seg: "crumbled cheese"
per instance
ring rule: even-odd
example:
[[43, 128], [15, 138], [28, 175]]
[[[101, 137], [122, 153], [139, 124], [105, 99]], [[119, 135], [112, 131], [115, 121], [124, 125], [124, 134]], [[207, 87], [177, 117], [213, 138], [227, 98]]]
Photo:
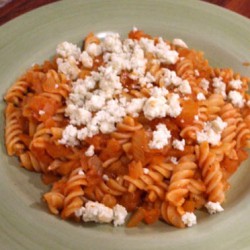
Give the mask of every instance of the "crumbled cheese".
[[105, 37], [102, 44], [102, 47], [104, 51], [113, 52], [114, 52], [118, 53], [122, 51], [122, 42], [121, 42], [119, 34], [115, 33], [116, 34], [110, 34]]
[[159, 97], [153, 97], [153, 96], [147, 99], [143, 108], [143, 110], [144, 114], [147, 119], [152, 120], [155, 118], [158, 118], [165, 117], [169, 106], [167, 105], [166, 98], [161, 96]]
[[138, 117], [140, 112], [141, 112], [146, 99], [147, 98], [134, 98], [129, 102], [127, 102], [126, 108], [126, 112], [134, 117]]
[[204, 94], [202, 93], [198, 93], [197, 96], [197, 100], [202, 101], [202, 100], [206, 100], [206, 98]]
[[143, 172], [144, 174], [148, 174], [149, 173], [149, 169], [147, 168], [143, 168]]
[[227, 123], [222, 120], [221, 117], [218, 117], [212, 121], [211, 122], [211, 126], [213, 130], [217, 133], [222, 133], [225, 128], [227, 127]]
[[91, 57], [96, 57], [100, 55], [101, 55], [102, 51], [102, 50], [101, 46], [95, 43], [91, 43], [87, 46], [86, 51]]
[[66, 41], [58, 45], [56, 51], [58, 55], [63, 57], [64, 58], [69, 58], [69, 59], [77, 61], [79, 59], [81, 52], [80, 48], [78, 47], [74, 44], [70, 43]]
[[133, 30], [133, 32], [139, 31], [138, 30], [138, 28], [134, 26], [132, 30]]
[[213, 77], [213, 81], [212, 85], [214, 88], [214, 93], [219, 94], [220, 94], [224, 97], [222, 98], [226, 98], [226, 84], [223, 82], [221, 77], [217, 78], [216, 76], [214, 79]]
[[118, 204], [113, 208], [113, 222], [114, 226], [119, 226], [124, 224], [128, 213], [125, 207], [122, 206]]
[[231, 103], [236, 107], [241, 108], [244, 106], [245, 101], [242, 96], [238, 91], [230, 91], [228, 95], [228, 98]]
[[172, 43], [174, 44], [172, 45], [178, 46], [184, 48], [188, 48], [187, 44], [181, 39], [176, 38], [174, 39], [173, 39]]
[[81, 169], [78, 171], [78, 175], [85, 176], [85, 174], [83, 170]]
[[113, 221], [114, 226], [119, 226], [124, 224], [128, 213], [125, 207], [122, 206], [118, 204], [113, 207], [113, 209], [110, 208], [98, 202], [88, 201], [85, 205], [85, 207], [78, 208], [75, 212], [75, 216], [80, 217], [81, 217], [84, 222], [108, 223], [110, 223]]
[[109, 181], [109, 179], [108, 175], [104, 174], [102, 177], [104, 181]]
[[173, 94], [169, 97], [168, 102], [168, 108], [166, 113], [171, 117], [175, 118], [180, 115], [182, 111], [182, 107], [180, 105], [179, 99], [179, 95], [177, 94]]
[[91, 221], [101, 223], [110, 223], [113, 219], [113, 210], [110, 208], [98, 202], [89, 201], [85, 204], [85, 208], [82, 213], [82, 218], [84, 222], [89, 222]]
[[58, 89], [59, 87], [59, 85], [57, 84], [55, 84], [55, 88]]
[[196, 69], [194, 71], [194, 75], [197, 77], [201, 76], [200, 75], [199, 71]]
[[169, 139], [171, 138], [171, 134], [169, 130], [167, 128], [165, 124], [158, 124], [155, 131], [153, 131], [153, 137], [151, 141], [149, 143], [149, 147], [152, 149], [161, 149], [169, 143]]
[[81, 61], [83, 66], [87, 68], [92, 68], [93, 66], [93, 60], [91, 56], [85, 51], [84, 50], [80, 56], [80, 61]]
[[194, 213], [186, 212], [182, 217], [182, 219], [183, 223], [189, 227], [191, 227], [196, 224], [197, 224], [197, 219]]
[[80, 73], [80, 69], [77, 66], [75, 62], [75, 61], [70, 60], [66, 60], [66, 61], [60, 58], [57, 58], [56, 62], [57, 62], [59, 72], [64, 74], [67, 78], [68, 79], [72, 79], [72, 80], [76, 79], [79, 73]]
[[177, 61], [179, 57], [178, 56], [178, 52], [174, 50], [171, 50], [169, 45], [161, 38], [160, 39], [159, 37], [158, 42], [155, 47], [155, 52], [159, 60], [163, 63], [171, 64], [175, 64]]
[[154, 87], [150, 89], [150, 95], [155, 97], [159, 97], [161, 96], [165, 97], [169, 92], [165, 87], [160, 87], [162, 88], [158, 87]]
[[155, 77], [149, 72], [148, 71], [144, 77], [140, 77], [139, 79], [139, 83], [142, 85], [140, 86], [144, 86], [145, 84], [152, 83], [156, 81]]
[[63, 132], [62, 137], [59, 141], [60, 144], [66, 144], [66, 145], [74, 147], [75, 146], [79, 144], [78, 140], [77, 139], [77, 135], [78, 131], [76, 127], [70, 124], [71, 125], [66, 126], [66, 127]]
[[185, 145], [185, 140], [184, 139], [180, 140], [174, 139], [176, 140], [173, 140], [172, 144], [174, 146], [172, 147], [181, 151], [184, 151]]
[[241, 89], [242, 85], [242, 81], [239, 79], [235, 80], [231, 80], [229, 83], [229, 86], [234, 89]]
[[212, 145], [214, 146], [218, 145], [221, 139], [221, 134], [227, 125], [227, 123], [222, 121], [223, 120], [219, 117], [217, 117], [217, 118], [210, 122], [205, 122], [204, 127], [202, 131], [196, 133], [197, 138], [197, 142], [200, 143], [206, 141]]
[[95, 152], [94, 151], [94, 146], [92, 145], [90, 145], [88, 149], [85, 151], [85, 155], [88, 157], [92, 157], [93, 156]]
[[39, 110], [39, 112], [38, 112], [40, 116], [44, 115], [45, 113], [45, 111], [43, 110]]
[[219, 202], [213, 202], [209, 201], [209, 202], [205, 204], [205, 206], [207, 209], [209, 213], [210, 214], [214, 214], [219, 212], [223, 212], [224, 210], [222, 206], [221, 206]]
[[195, 121], [198, 121], [199, 119], [199, 115], [195, 115], [194, 118]]
[[191, 87], [188, 81], [187, 80], [183, 80], [180, 85], [178, 89], [181, 93], [186, 94], [191, 94], [192, 92]]
[[207, 79], [203, 78], [200, 82], [200, 84], [199, 84], [201, 88], [202, 88], [206, 91], [208, 91], [209, 85], [209, 81]]
[[178, 163], [178, 161], [176, 157], [170, 157], [170, 161], [174, 164], [177, 165]]
[[160, 84], [162, 82], [166, 87], [170, 86], [172, 84], [175, 86], [179, 86], [181, 84], [182, 80], [181, 78], [177, 76], [175, 71], [172, 71], [168, 69], [164, 68], [165, 69], [162, 69], [163, 74], [160, 80]]

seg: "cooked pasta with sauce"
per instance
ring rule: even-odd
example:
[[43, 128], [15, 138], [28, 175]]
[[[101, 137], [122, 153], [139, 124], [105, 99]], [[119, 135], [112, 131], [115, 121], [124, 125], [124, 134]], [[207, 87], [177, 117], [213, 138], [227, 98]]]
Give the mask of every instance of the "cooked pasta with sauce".
[[43, 195], [43, 199], [47, 204], [50, 212], [64, 219], [87, 222], [113, 223], [115, 227], [125, 223], [129, 227], [134, 227], [142, 223], [151, 224], [161, 220], [178, 228], [191, 227], [197, 223], [196, 210], [205, 209], [210, 214], [222, 211], [226, 193], [230, 187], [229, 179], [248, 156], [246, 149], [250, 146], [250, 96], [247, 92], [249, 79], [228, 68], [213, 68], [204, 57], [203, 53], [189, 48], [185, 42], [179, 38], [169, 41], [159, 37], [153, 37], [134, 27], [126, 39], [121, 39], [119, 33], [108, 34], [102, 41], [91, 32], [84, 40], [82, 48], [69, 42], [63, 42], [57, 46], [55, 58], [40, 65], [35, 64], [22, 75], [8, 91], [5, 96], [6, 106], [5, 140], [7, 153], [18, 157], [23, 168], [40, 173], [45, 184], [51, 186], [51, 190]]

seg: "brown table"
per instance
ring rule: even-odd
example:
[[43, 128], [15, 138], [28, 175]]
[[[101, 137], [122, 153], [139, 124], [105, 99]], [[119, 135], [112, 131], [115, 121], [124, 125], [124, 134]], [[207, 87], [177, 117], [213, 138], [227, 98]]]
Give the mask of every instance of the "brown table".
[[[32, 0], [34, 1], [28, 0], [0, 0], [0, 7], [3, 2], [2, 6], [3, 5], [0, 9], [0, 25], [1, 25], [10, 20], [24, 13], [36, 8], [44, 5], [47, 4], [58, 1], [59, 0]], [[250, 0], [203, 0], [203, 1], [212, 3], [236, 12], [249, 18], [250, 18]], [[8, 2], [5, 4], [3, 3]]]

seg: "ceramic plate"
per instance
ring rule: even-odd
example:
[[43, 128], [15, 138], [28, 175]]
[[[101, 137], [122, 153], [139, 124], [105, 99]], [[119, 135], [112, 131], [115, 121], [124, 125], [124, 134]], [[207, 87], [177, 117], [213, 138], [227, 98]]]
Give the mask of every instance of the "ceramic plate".
[[[99, 1], [75, 0], [58, 2], [38, 9], [22, 16], [0, 27], [0, 90], [2, 95], [18, 76], [34, 62], [41, 62], [55, 53], [56, 45], [64, 40], [80, 43], [85, 35], [91, 31], [102, 37], [108, 32], [118, 32], [125, 36], [128, 31], [134, 26], [144, 30], [148, 33], [171, 39], [177, 37], [184, 39], [190, 46], [204, 51], [206, 56], [214, 66], [231, 67], [242, 74], [250, 76], [250, 68], [241, 64], [250, 60], [250, 21], [236, 14], [200, 1], [148, 0], [133, 0], [129, 1], [107, 0]], [[4, 125], [3, 116], [4, 102], [1, 100], [1, 148], [0, 165], [1, 169], [0, 180], [0, 248], [5, 250], [14, 249], [36, 250], [43, 249], [131, 249], [193, 249], [250, 249], [250, 194], [249, 161], [243, 164], [238, 172], [231, 180], [232, 188], [229, 192], [224, 206], [225, 212], [212, 216], [202, 212], [198, 214], [198, 225], [188, 229], [180, 230], [160, 222], [152, 226], [129, 229], [123, 227], [115, 228], [110, 225], [78, 224], [63, 221], [56, 217], [49, 214], [46, 206], [41, 200], [41, 194], [47, 190], [41, 182], [39, 175], [26, 171], [18, 166], [17, 160], [6, 155], [3, 138]]]

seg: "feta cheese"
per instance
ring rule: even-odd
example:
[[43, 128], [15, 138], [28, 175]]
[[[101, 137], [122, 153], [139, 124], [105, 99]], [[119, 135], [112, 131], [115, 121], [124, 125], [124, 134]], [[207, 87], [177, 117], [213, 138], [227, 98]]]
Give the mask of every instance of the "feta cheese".
[[194, 75], [197, 77], [201, 76], [200, 75], [199, 71], [196, 69], [194, 71]]
[[198, 121], [199, 119], [199, 115], [195, 115], [194, 118], [195, 121]]
[[191, 87], [188, 81], [187, 80], [183, 80], [180, 85], [178, 89], [181, 93], [186, 94], [191, 94], [192, 92]]
[[149, 169], [147, 168], [143, 168], [143, 172], [144, 174], [148, 174], [149, 173]]
[[110, 208], [98, 202], [88, 201], [87, 201], [85, 205], [85, 207], [78, 208], [75, 212], [76, 217], [81, 217], [84, 222], [108, 223], [110, 223], [113, 221], [114, 226], [119, 226], [124, 224], [128, 213], [127, 212], [126, 208], [118, 204], [113, 207], [113, 209]]
[[39, 110], [39, 112], [38, 112], [40, 116], [44, 115], [45, 113], [45, 111], [43, 110]]
[[58, 70], [59, 72], [64, 74], [67, 78], [68, 79], [72, 79], [72, 80], [76, 79], [79, 73], [80, 73], [80, 69], [79, 69], [74, 61], [64, 61], [63, 59], [59, 58], [56, 61], [58, 66]]
[[222, 133], [225, 128], [227, 127], [227, 123], [222, 121], [221, 117], [218, 117], [212, 121], [211, 122], [211, 126], [213, 130], [217, 133]]
[[224, 210], [220, 204], [219, 202], [213, 202], [209, 201], [209, 202], [205, 204], [205, 206], [207, 209], [209, 213], [210, 214], [214, 214], [219, 212], [223, 212]]
[[77, 61], [79, 59], [81, 52], [80, 48], [78, 47], [74, 44], [70, 43], [66, 41], [61, 43], [60, 43], [57, 47], [56, 51], [58, 55], [63, 57], [64, 58], [69, 58], [73, 59]]
[[218, 77], [214, 78], [213, 77], [213, 81], [212, 85], [214, 88], [214, 93], [219, 94], [220, 94], [224, 97], [222, 98], [226, 98], [226, 84], [223, 82], [221, 77], [217, 78]]
[[180, 105], [179, 99], [179, 95], [177, 94], [173, 94], [169, 97], [168, 102], [168, 107], [166, 113], [167, 114], [171, 117], [174, 117], [175, 118], [180, 115], [182, 111], [182, 107]]
[[210, 122], [206, 122], [202, 131], [196, 133], [198, 143], [202, 143], [202, 142], [206, 141], [212, 145], [214, 146], [218, 145], [221, 139], [221, 134], [227, 125], [227, 123], [223, 122], [221, 118], [219, 117], [217, 117], [217, 118]]
[[169, 109], [169, 106], [168, 106], [165, 98], [161, 96], [156, 98], [152, 96], [146, 100], [143, 109], [144, 114], [147, 119], [152, 120], [155, 118], [158, 118], [165, 117], [168, 109]]
[[241, 89], [242, 85], [242, 81], [239, 79], [235, 80], [231, 80], [229, 83], [229, 86], [234, 89], [238, 90]]
[[85, 174], [83, 170], [81, 169], [78, 171], [78, 175], [85, 176]]
[[144, 103], [145, 103], [146, 98], [133, 98], [131, 101], [126, 104], [126, 113], [131, 115], [133, 117], [138, 117], [140, 112], [142, 111]]
[[189, 227], [191, 227], [196, 224], [197, 224], [197, 219], [194, 213], [186, 212], [182, 217], [182, 222]]
[[77, 132], [78, 134], [77, 128], [72, 125], [68, 125], [64, 130], [62, 136], [62, 137], [59, 141], [60, 144], [66, 144], [66, 145], [74, 147], [75, 146], [79, 144], [79, 141], [77, 139]]
[[201, 88], [202, 88], [206, 91], [208, 91], [209, 85], [209, 81], [207, 79], [203, 78], [200, 82], [199, 84]]
[[119, 226], [124, 224], [128, 213], [125, 207], [122, 206], [118, 204], [114, 206], [113, 211], [113, 222], [114, 226]]
[[172, 44], [176, 46], [178, 46], [184, 48], [188, 48], [187, 44], [181, 39], [175, 38], [174, 40], [173, 38]]
[[244, 105], [245, 101], [242, 96], [238, 91], [230, 91], [228, 95], [228, 98], [231, 103], [236, 107], [238, 108], [242, 108]]
[[184, 139], [180, 140], [174, 139], [176, 140], [173, 140], [172, 144], [174, 146], [172, 147], [181, 151], [184, 151], [185, 145], [185, 140]]
[[102, 44], [102, 49], [105, 51], [111, 52], [115, 52], [117, 53], [122, 52], [122, 43], [120, 39], [120, 37], [118, 33], [114, 33], [116, 34], [110, 34], [105, 37]]
[[90, 145], [88, 149], [85, 151], [85, 155], [88, 157], [92, 157], [93, 156], [95, 152], [94, 151], [94, 146], [92, 145]]
[[151, 141], [149, 143], [149, 147], [152, 149], [161, 149], [169, 143], [169, 139], [171, 138], [171, 134], [169, 130], [167, 128], [165, 124], [158, 124], [155, 131], [153, 131], [153, 137]]
[[100, 55], [101, 55], [102, 51], [102, 50], [101, 46], [95, 43], [91, 43], [87, 46], [86, 51], [91, 57], [96, 57]]
[[80, 61], [81, 61], [83, 66], [87, 68], [92, 68], [93, 66], [93, 60], [91, 56], [85, 51], [80, 55]]
[[176, 157], [170, 157], [170, 161], [174, 164], [177, 165], [178, 163], [178, 161]]
[[109, 181], [109, 179], [108, 175], [104, 174], [102, 177], [104, 181]]
[[202, 93], [198, 93], [197, 96], [197, 100], [202, 101], [202, 100], [206, 100], [206, 98], [204, 94]]
[[85, 205], [85, 210], [83, 210], [82, 218], [84, 222], [89, 222], [91, 221], [101, 223], [110, 223], [113, 219], [113, 210], [110, 208], [100, 203], [91, 201], [88, 201]]

